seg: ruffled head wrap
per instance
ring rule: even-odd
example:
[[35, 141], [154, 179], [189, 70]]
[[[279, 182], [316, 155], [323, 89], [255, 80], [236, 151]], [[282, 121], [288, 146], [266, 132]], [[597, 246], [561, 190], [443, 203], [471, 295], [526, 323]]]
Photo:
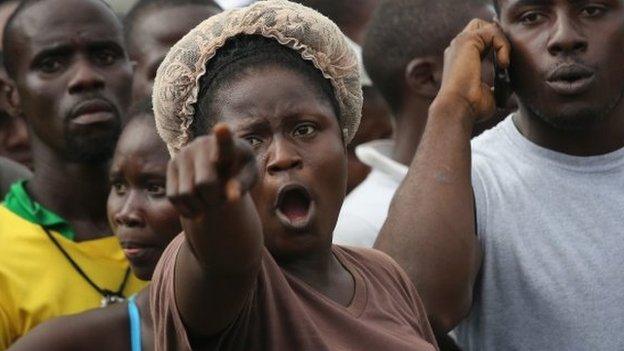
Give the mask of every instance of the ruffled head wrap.
[[286, 0], [265, 0], [241, 9], [230, 10], [207, 19], [187, 34], [171, 49], [158, 70], [155, 80], [152, 99], [158, 132], [166, 143], [171, 154], [175, 154], [193, 139], [192, 125], [194, 121], [200, 81], [206, 72], [207, 63], [218, 53], [218, 49], [224, 46], [227, 40], [240, 35], [258, 35], [275, 40], [282, 45], [298, 52], [304, 60], [310, 61], [331, 83], [339, 109], [339, 122], [346, 143], [350, 142], [357, 131], [361, 116], [362, 95], [357, 57], [344, 35], [336, 25], [329, 19], [312, 9]]

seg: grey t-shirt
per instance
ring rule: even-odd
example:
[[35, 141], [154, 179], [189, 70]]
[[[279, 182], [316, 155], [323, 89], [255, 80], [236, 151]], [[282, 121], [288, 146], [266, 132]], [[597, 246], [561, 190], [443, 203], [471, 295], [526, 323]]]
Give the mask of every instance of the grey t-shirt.
[[473, 185], [476, 200], [478, 231], [484, 254], [481, 276], [476, 285], [473, 308], [469, 317], [455, 331], [460, 344], [468, 350], [624, 350], [624, 148], [606, 155], [591, 157], [575, 157], [555, 152], [535, 145], [520, 134], [510, 117], [499, 125], [473, 141]]

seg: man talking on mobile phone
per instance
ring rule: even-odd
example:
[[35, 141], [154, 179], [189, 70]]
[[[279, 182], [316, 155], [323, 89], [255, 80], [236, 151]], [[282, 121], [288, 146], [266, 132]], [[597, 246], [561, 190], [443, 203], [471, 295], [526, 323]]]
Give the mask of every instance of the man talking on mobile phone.
[[[392, 255], [407, 270], [419, 290], [433, 325], [443, 331], [456, 327], [458, 342], [468, 350], [624, 350], [624, 268], [624, 101], [624, 3], [620, 0], [497, 0], [498, 25], [475, 19], [455, 38], [445, 53], [445, 66], [440, 92], [431, 106], [423, 138], [407, 176], [395, 198], [376, 246]], [[489, 118], [495, 110], [492, 89], [481, 80], [481, 59], [495, 49], [500, 67], [509, 69], [512, 87], [518, 98], [519, 111], [471, 143], [470, 134], [476, 121]]]

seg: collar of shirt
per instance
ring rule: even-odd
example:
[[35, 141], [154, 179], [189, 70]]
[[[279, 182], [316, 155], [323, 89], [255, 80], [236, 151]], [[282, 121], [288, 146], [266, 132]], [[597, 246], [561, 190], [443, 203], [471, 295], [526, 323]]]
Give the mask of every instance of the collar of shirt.
[[15, 183], [11, 186], [4, 200], [4, 206], [18, 216], [30, 222], [41, 226], [47, 229], [58, 232], [68, 239], [73, 241], [75, 237], [75, 233], [67, 221], [66, 221], [58, 215], [44, 207], [32, 199], [25, 189], [26, 179]]
[[408, 167], [396, 161], [391, 158], [394, 142], [388, 139], [386, 140], [377, 140], [362, 144], [356, 147], [356, 155], [361, 161], [373, 169], [384, 173], [396, 180], [398, 182], [402, 182], [408, 171]]

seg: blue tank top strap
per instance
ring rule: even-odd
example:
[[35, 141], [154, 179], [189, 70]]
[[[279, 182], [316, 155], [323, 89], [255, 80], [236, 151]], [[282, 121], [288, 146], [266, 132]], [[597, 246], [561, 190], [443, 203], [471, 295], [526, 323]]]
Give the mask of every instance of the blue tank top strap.
[[128, 311], [130, 319], [130, 327], [131, 351], [141, 351], [141, 320], [138, 307], [137, 307], [135, 299], [136, 295], [134, 295], [128, 299]]

